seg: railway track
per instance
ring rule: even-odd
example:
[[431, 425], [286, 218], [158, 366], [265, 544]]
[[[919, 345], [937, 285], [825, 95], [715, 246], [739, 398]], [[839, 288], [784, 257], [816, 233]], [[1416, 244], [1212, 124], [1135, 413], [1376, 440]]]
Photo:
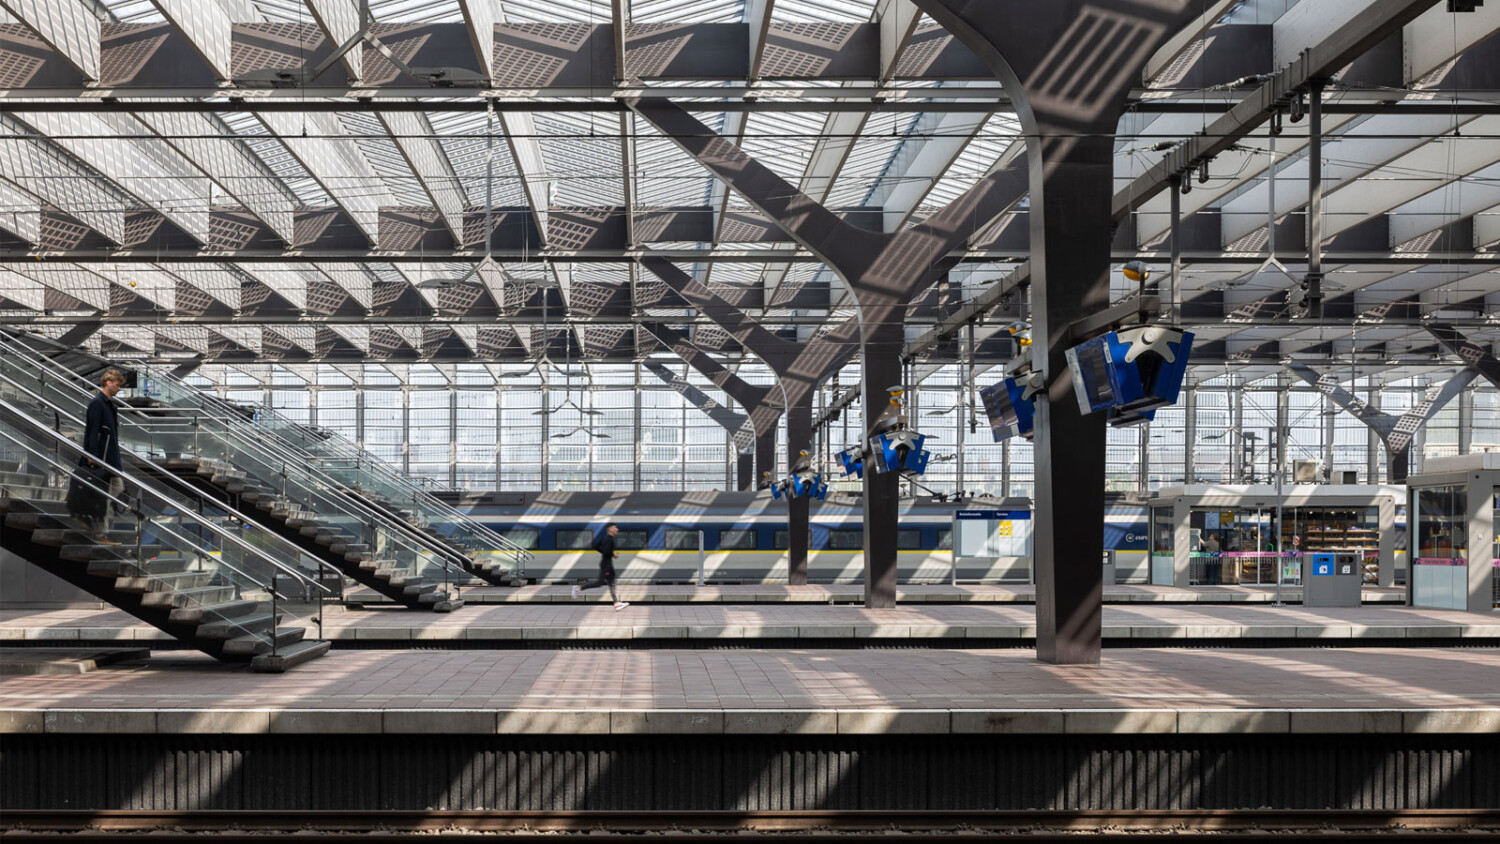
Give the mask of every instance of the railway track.
[[1082, 833], [1091, 841], [1117, 841], [1167, 833], [1209, 837], [1218, 842], [1265, 842], [1270, 834], [1294, 834], [1300, 840], [1326, 838], [1344, 844], [1402, 841], [1474, 842], [1500, 839], [1500, 810], [1306, 811], [1261, 810], [1025, 811], [750, 811], [746, 812], [458, 811], [384, 812], [299, 811], [69, 811], [27, 810], [0, 813], [0, 841], [93, 844], [125, 834], [143, 834], [154, 844], [210, 840], [223, 844], [264, 841], [268, 833], [306, 840], [336, 834], [369, 844], [421, 839], [461, 840], [497, 837], [516, 842], [557, 841], [561, 835], [586, 835], [590, 838], [659, 838], [685, 843], [787, 837], [804, 844], [840, 841], [911, 842], [923, 835], [971, 840], [1076, 841]]

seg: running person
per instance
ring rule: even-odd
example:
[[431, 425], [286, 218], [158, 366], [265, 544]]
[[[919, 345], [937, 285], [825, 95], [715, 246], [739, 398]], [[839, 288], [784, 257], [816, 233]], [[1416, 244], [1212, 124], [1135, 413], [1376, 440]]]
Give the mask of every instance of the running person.
[[619, 530], [617, 524], [609, 523], [605, 529], [604, 535], [594, 544], [593, 548], [600, 553], [599, 576], [594, 580], [582, 585], [573, 585], [571, 592], [573, 598], [577, 599], [582, 591], [603, 585], [607, 585], [614, 603], [614, 609], [618, 611], [628, 606], [628, 602], [620, 601], [615, 587], [616, 574], [613, 562], [617, 548], [615, 538]]

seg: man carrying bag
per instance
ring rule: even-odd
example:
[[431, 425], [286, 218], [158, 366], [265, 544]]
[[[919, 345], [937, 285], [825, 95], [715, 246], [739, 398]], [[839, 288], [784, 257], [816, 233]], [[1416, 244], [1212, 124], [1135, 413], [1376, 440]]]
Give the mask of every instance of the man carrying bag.
[[124, 482], [118, 475], [107, 470], [106, 465], [118, 471], [122, 469], [118, 440], [118, 418], [114, 397], [124, 386], [126, 378], [121, 369], [109, 368], [101, 376], [101, 390], [88, 405], [86, 416], [83, 446], [87, 456], [80, 458], [78, 469], [70, 483], [67, 499], [68, 511], [89, 526], [97, 543], [118, 544], [108, 538], [108, 500], [103, 490], [117, 498], [123, 494]]

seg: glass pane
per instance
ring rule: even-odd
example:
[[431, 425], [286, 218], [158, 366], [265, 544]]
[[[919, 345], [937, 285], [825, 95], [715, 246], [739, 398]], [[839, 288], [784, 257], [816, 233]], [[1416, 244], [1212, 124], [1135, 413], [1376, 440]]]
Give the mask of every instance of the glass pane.
[[748, 529], [726, 529], [719, 532], [719, 550], [757, 550], [756, 531]]
[[591, 549], [594, 543], [594, 534], [592, 530], [560, 529], [556, 531], [556, 550], [586, 550]]
[[664, 540], [664, 549], [669, 550], [699, 550], [699, 532], [695, 530], [675, 529], [666, 529], [663, 534]]

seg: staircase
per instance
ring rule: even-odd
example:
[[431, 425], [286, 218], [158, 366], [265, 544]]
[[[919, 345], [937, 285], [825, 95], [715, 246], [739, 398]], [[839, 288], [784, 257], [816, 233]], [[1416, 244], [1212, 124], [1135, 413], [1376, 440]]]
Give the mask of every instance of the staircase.
[[472, 554], [435, 530], [423, 520], [421, 514], [389, 500], [372, 491], [358, 488], [349, 488], [347, 493], [359, 496], [377, 510], [403, 525], [424, 544], [433, 547], [452, 559], [458, 560], [465, 571], [492, 585], [503, 586], [522, 586], [525, 581], [514, 570], [514, 564], [494, 557]]
[[249, 478], [230, 464], [191, 456], [168, 457], [160, 463], [161, 468], [191, 482], [212, 497], [234, 507], [258, 512], [261, 525], [286, 539], [307, 553], [332, 565], [348, 577], [401, 605], [438, 612], [450, 612], [463, 606], [463, 601], [443, 584], [418, 575], [415, 565], [381, 557], [351, 533], [327, 519], [283, 500], [276, 492], [257, 479]]
[[305, 628], [279, 625], [280, 615], [273, 612], [272, 601], [245, 597], [238, 586], [224, 581], [217, 569], [206, 567], [200, 554], [179, 552], [160, 544], [142, 544], [135, 529], [111, 529], [106, 537], [119, 544], [100, 543], [82, 524], [67, 514], [61, 489], [48, 486], [43, 476], [22, 472], [0, 473], [1, 547], [205, 653], [226, 662], [249, 662], [254, 671], [279, 672], [327, 653], [330, 642], [305, 639]]

